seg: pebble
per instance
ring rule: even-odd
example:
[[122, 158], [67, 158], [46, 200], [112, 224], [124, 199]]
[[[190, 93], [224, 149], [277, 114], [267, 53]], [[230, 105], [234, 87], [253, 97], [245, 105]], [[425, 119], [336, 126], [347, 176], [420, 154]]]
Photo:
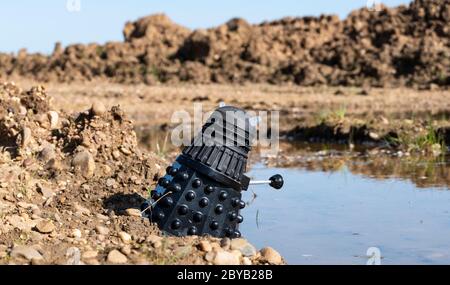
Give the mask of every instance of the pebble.
[[42, 220], [36, 224], [36, 230], [41, 233], [46, 234], [53, 232], [55, 229], [55, 227], [52, 221], [46, 220]]
[[212, 250], [212, 246], [211, 246], [210, 242], [206, 241], [200, 241], [199, 245], [198, 245], [200, 250], [204, 251], [205, 252], [210, 252]]
[[66, 261], [66, 265], [80, 265], [81, 257], [81, 253], [79, 248], [75, 247], [69, 247], [66, 252], [66, 256], [67, 260]]
[[105, 235], [105, 236], [109, 234], [109, 229], [103, 226], [97, 225], [96, 228], [95, 227], [97, 233], [101, 235]]
[[126, 256], [124, 254], [117, 250], [113, 250], [108, 254], [107, 258], [107, 262], [113, 264], [123, 264], [127, 262], [128, 260]]
[[122, 153], [128, 156], [129, 154], [130, 156], [132, 152], [127, 148], [122, 146], [120, 149]]
[[93, 259], [97, 257], [98, 256], [98, 252], [93, 250], [87, 250], [89, 251], [85, 251], [82, 255], [82, 259]]
[[220, 241], [220, 245], [223, 249], [227, 250], [230, 249], [231, 243], [231, 239], [229, 238], [224, 238]]
[[213, 260], [213, 264], [216, 265], [239, 265], [240, 263], [239, 257], [236, 254], [225, 251], [220, 251], [222, 252], [217, 252]]
[[73, 229], [70, 235], [71, 237], [76, 238], [81, 238], [82, 236], [82, 232], [78, 229]]
[[40, 152], [38, 158], [43, 161], [46, 162], [50, 160], [51, 159], [55, 158], [56, 154], [55, 153], [54, 146], [52, 145], [46, 145]]
[[98, 101], [97, 101], [95, 102], [94, 102], [91, 108], [91, 111], [93, 115], [97, 116], [101, 116], [107, 112], [107, 110], [104, 104]]
[[243, 257], [242, 260], [242, 264], [245, 265], [252, 265], [252, 264], [251, 260], [247, 257]]
[[129, 216], [142, 217], [141, 211], [139, 209], [131, 208], [130, 208], [125, 210], [126, 215]]
[[89, 178], [93, 176], [96, 168], [95, 162], [93, 157], [92, 154], [87, 151], [83, 151], [76, 154], [75, 155], [72, 161], [72, 165], [75, 169], [75, 173], [79, 173], [85, 177], [85, 178]]
[[115, 179], [111, 178], [108, 178], [106, 181], [106, 186], [108, 187], [112, 187], [114, 186], [116, 182]]
[[216, 252], [211, 251], [211, 252], [206, 253], [205, 258], [206, 261], [211, 262], [213, 261], [216, 255]]
[[266, 248], [261, 249], [260, 253], [262, 258], [269, 263], [274, 264], [281, 264], [282, 262], [282, 258], [280, 254], [277, 251], [270, 247], [266, 247]]
[[31, 261], [33, 259], [38, 260], [42, 260], [43, 258], [42, 256], [37, 250], [30, 246], [23, 246], [19, 245], [14, 247], [11, 253], [11, 257], [15, 258], [20, 257], [24, 258]]
[[119, 232], [119, 234], [118, 234], [120, 238], [122, 241], [123, 242], [127, 244], [131, 242], [132, 238], [131, 235], [125, 232]]
[[233, 239], [231, 242], [231, 247], [230, 245], [231, 250], [237, 250], [241, 252], [243, 256], [254, 256], [257, 252], [254, 246], [250, 244], [247, 240], [240, 238], [236, 239]]
[[54, 192], [50, 189], [46, 187], [45, 187], [38, 183], [36, 186], [37, 191], [42, 194], [42, 195], [46, 200], [54, 195]]
[[52, 130], [57, 129], [59, 120], [59, 114], [55, 111], [49, 111], [47, 114], [50, 124], [50, 129]]
[[22, 129], [21, 136], [21, 146], [22, 148], [26, 148], [29, 144], [31, 142], [32, 136], [32, 132], [30, 128], [26, 127]]

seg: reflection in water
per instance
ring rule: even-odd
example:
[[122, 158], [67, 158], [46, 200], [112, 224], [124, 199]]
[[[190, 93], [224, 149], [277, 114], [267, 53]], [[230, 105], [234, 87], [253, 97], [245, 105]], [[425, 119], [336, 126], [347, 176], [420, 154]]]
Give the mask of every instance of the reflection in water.
[[313, 145], [298, 145], [284, 144], [282, 147], [283, 151], [280, 156], [266, 160], [267, 164], [274, 167], [294, 167], [314, 171], [318, 170], [332, 172], [339, 171], [346, 167], [353, 174], [357, 174], [372, 178], [383, 179], [398, 178], [412, 181], [418, 188], [450, 186], [450, 156], [430, 157], [414, 157], [406, 156], [402, 153], [393, 153], [383, 150], [374, 150], [360, 149], [357, 151], [347, 151], [344, 149], [336, 150], [335, 146]]
[[[432, 163], [434, 170], [430, 171], [426, 163], [413, 163], [397, 164], [391, 159], [336, 160], [336, 164], [330, 163], [307, 162], [300, 168], [268, 168], [262, 164], [256, 164], [249, 174], [255, 179], [263, 179], [275, 173], [281, 173], [285, 179], [285, 188], [281, 191], [274, 191], [265, 186], [253, 187], [244, 194], [244, 200], [253, 202], [242, 211], [245, 219], [241, 227], [242, 234], [259, 248], [269, 245], [280, 251], [289, 264], [367, 264], [367, 250], [372, 247], [380, 249], [382, 258], [381, 264], [450, 264], [450, 214], [448, 206], [450, 202], [450, 191], [441, 191], [449, 187], [430, 187], [425, 185], [438, 184], [448, 184], [448, 177], [443, 179], [446, 168], [440, 164]], [[420, 179], [424, 174], [430, 179]], [[408, 178], [408, 180], [394, 178], [396, 177]], [[252, 191], [257, 195], [255, 200]]]

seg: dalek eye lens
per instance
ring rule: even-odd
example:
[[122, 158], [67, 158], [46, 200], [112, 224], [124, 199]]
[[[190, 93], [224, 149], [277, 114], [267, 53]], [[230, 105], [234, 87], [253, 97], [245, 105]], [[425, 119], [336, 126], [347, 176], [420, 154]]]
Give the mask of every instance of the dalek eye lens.
[[217, 205], [215, 209], [215, 213], [219, 215], [223, 213], [224, 207], [221, 205]]
[[203, 218], [203, 214], [200, 212], [196, 212], [193, 216], [193, 220], [196, 222], [201, 222]]
[[214, 190], [214, 186], [209, 185], [205, 187], [205, 192], [206, 194], [210, 194], [214, 192], [215, 188]]
[[186, 200], [191, 201], [195, 199], [196, 197], [196, 196], [195, 192], [191, 191], [189, 191], [188, 193], [187, 191], [185, 198], [186, 196]]
[[209, 203], [209, 202], [208, 198], [202, 198], [199, 203], [200, 207], [207, 207]]
[[195, 188], [199, 188], [200, 187], [202, 183], [200, 179], [196, 179], [192, 182], [192, 186]]
[[189, 209], [186, 205], [181, 205], [178, 210], [178, 214], [181, 215], [186, 215], [188, 213]]
[[181, 226], [181, 221], [179, 219], [175, 219], [172, 223], [171, 225], [172, 229], [179, 229]]
[[222, 201], [226, 200], [228, 197], [228, 196], [227, 192], [223, 191], [219, 194], [219, 199]]

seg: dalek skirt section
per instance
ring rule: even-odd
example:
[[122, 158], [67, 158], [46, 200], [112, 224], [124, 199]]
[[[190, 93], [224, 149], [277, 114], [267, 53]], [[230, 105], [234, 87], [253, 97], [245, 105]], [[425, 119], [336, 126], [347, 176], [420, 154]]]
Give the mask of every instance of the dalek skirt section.
[[241, 234], [238, 229], [243, 220], [240, 210], [244, 208], [245, 204], [241, 199], [241, 191], [246, 190], [249, 184], [249, 178], [245, 175], [250, 147], [255, 132], [254, 128], [250, 123], [250, 117], [240, 109], [228, 106], [217, 109], [211, 116], [203, 127], [201, 132], [195, 137], [191, 145], [184, 148], [183, 153], [178, 157], [173, 165], [168, 167], [166, 175], [158, 181], [158, 186], [152, 193], [151, 199], [142, 205], [145, 214], [165, 232], [176, 236], [195, 235], [207, 235], [222, 237], [239, 238]]

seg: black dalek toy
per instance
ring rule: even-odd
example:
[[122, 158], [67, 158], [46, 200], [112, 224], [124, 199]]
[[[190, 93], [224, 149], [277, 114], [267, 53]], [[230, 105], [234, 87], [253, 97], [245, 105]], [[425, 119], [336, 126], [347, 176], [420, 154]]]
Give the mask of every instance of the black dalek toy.
[[281, 189], [283, 185], [283, 178], [279, 175], [275, 175], [267, 181], [251, 181], [246, 175], [248, 155], [251, 148], [250, 146], [257, 129], [251, 123], [250, 116], [240, 109], [228, 105], [215, 110], [200, 132], [194, 139], [190, 146], [185, 147], [181, 155], [177, 157], [175, 163], [167, 168], [167, 174], [158, 180], [158, 185], [152, 193], [151, 198], [141, 206], [145, 216], [156, 222], [162, 231], [175, 236], [196, 235], [208, 235], [219, 237], [240, 238], [241, 234], [238, 229], [243, 220], [240, 212], [246, 205], [242, 198], [241, 191], [247, 190], [250, 184], [268, 184], [276, 189]]

